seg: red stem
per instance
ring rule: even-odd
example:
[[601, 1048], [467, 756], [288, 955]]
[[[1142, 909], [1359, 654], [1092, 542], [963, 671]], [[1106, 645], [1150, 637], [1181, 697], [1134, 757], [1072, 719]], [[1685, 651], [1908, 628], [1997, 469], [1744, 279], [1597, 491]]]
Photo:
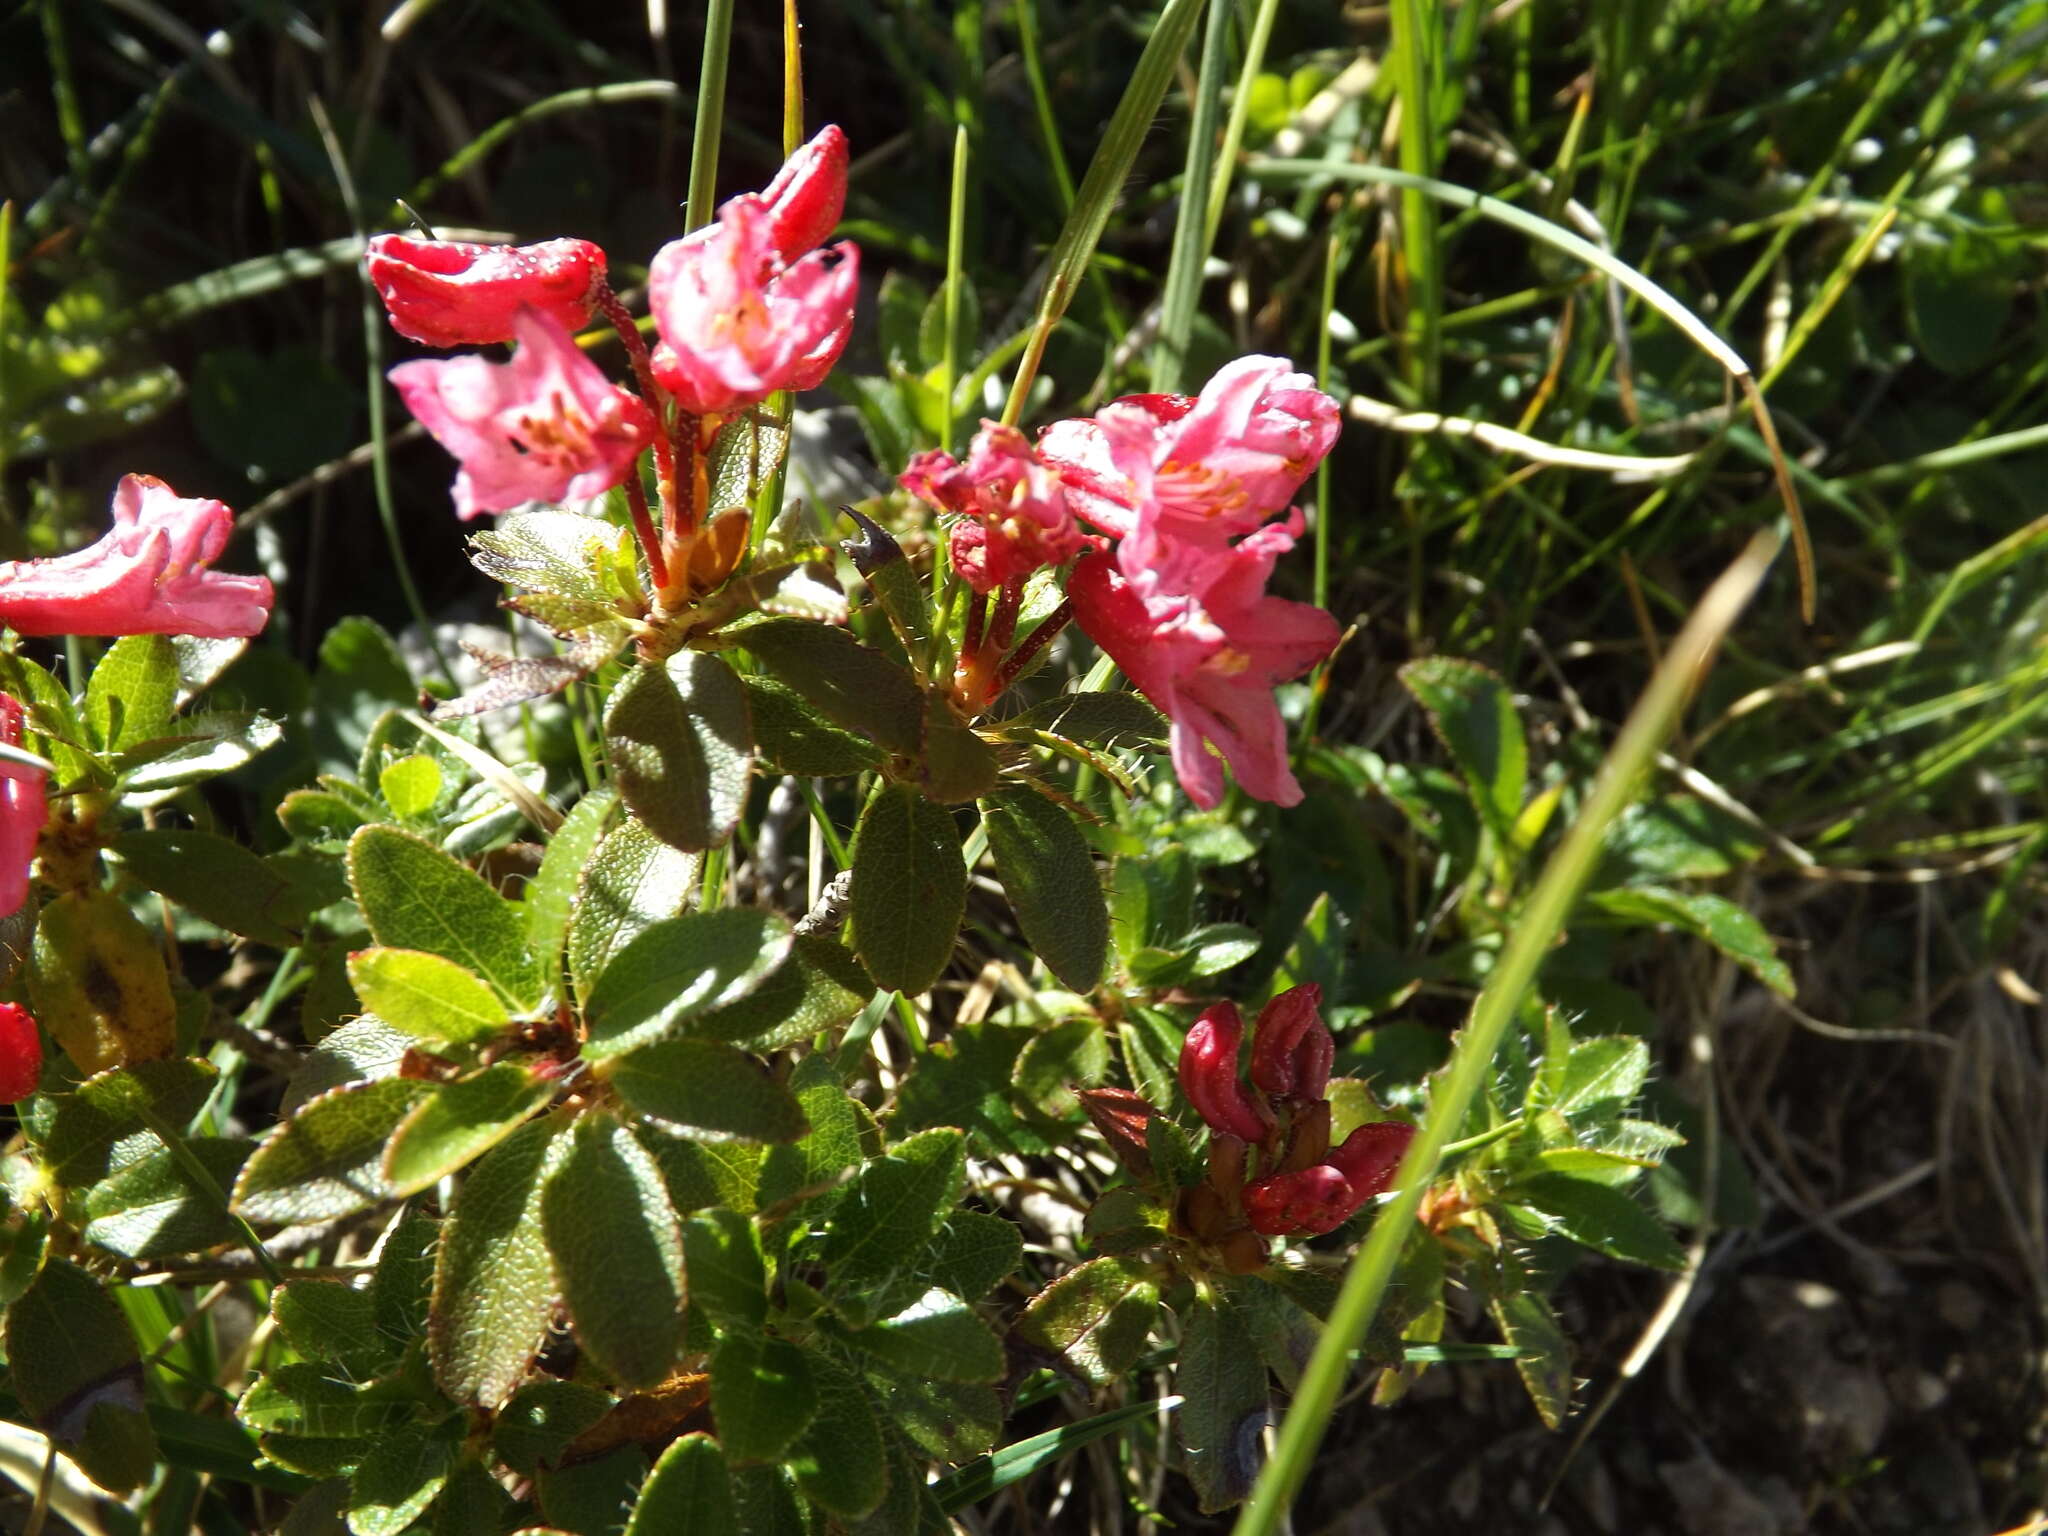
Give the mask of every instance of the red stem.
[[982, 646], [985, 609], [984, 593], [971, 592], [965, 618], [962, 651], [962, 661], [968, 661], [977, 656]]
[[653, 445], [657, 470], [657, 489], [664, 508], [664, 523], [669, 520], [669, 507], [674, 497], [676, 458], [674, 446], [666, 428], [669, 398], [653, 376], [649, 349], [631, 314], [606, 284], [600, 281], [594, 305], [612, 325], [621, 338], [641, 393], [656, 417], [657, 428]]
[[624, 482], [635, 532], [648, 562], [650, 577], [656, 591], [660, 592], [668, 586], [668, 570], [660, 536], [654, 524], [636, 463]]
[[991, 647], [999, 653], [1007, 650], [1013, 639], [1023, 593], [1023, 583], [1021, 579], [1005, 583], [1001, 590], [990, 625], [988, 640]]
[[1070, 602], [1063, 600], [1059, 606], [1038, 625], [1003, 663], [996, 673], [990, 699], [997, 697], [1009, 686], [1036, 655], [1066, 626], [1073, 616]]

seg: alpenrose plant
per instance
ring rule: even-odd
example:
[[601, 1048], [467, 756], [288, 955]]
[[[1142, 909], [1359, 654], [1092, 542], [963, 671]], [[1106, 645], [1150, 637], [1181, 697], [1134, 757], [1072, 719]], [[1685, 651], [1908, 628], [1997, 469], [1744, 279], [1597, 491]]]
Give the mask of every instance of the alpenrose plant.
[[[1135, 395], [1033, 433], [985, 422], [961, 460], [933, 449], [898, 467], [900, 490], [851, 510], [850, 573], [779, 492], [789, 397], [830, 372], [855, 320], [857, 251], [830, 239], [845, 202], [847, 142], [827, 127], [774, 177], [648, 261], [651, 346], [586, 240], [498, 248], [387, 234], [369, 242], [368, 272], [399, 334], [430, 346], [501, 349], [398, 363], [390, 382], [457, 464], [452, 502], [507, 607], [561, 642], [552, 655], [488, 657], [468, 693], [425, 701], [375, 626], [348, 620], [325, 643], [309, 721], [240, 708], [231, 665], [269, 616], [269, 583], [218, 571], [233, 514], [141, 475], [120, 481], [112, 532], [78, 553], [0, 567], [0, 984], [0, 1097], [16, 1103], [0, 1269], [10, 1411], [101, 1487], [140, 1506], [201, 1469], [223, 1519], [251, 1518], [240, 1484], [371, 1536], [414, 1531], [919, 1532], [1055, 1454], [1039, 1441], [991, 1463], [1013, 1414], [1069, 1388], [1069, 1446], [1134, 1425], [1129, 1455], [1148, 1456], [1158, 1371], [1174, 1373], [1180, 1465], [1207, 1511], [1243, 1497], [1275, 1399], [1300, 1373], [1344, 1256], [1407, 1147], [1421, 1085], [1346, 1076], [1318, 984], [1248, 965], [1259, 936], [1202, 923], [1168, 784], [1140, 785], [1156, 754], [1197, 809], [1302, 800], [1276, 691], [1331, 654], [1339, 620], [1267, 589], [1304, 528], [1294, 498], [1338, 436], [1337, 404], [1279, 357], [1238, 358], [1193, 395]], [[1628, 1115], [1649, 1063], [1633, 1036], [1575, 1038], [1552, 1008], [1469, 1124], [1408, 1239], [1400, 1286], [1364, 1351], [1381, 1402], [1445, 1349], [1447, 1285], [1481, 1296], [1546, 1419], [1570, 1400], [1570, 1354], [1533, 1276], [1532, 1249], [1576, 1243], [1622, 1259], [1675, 1264], [1664, 1230], [1623, 1191], [1676, 1138]], [[161, 1297], [245, 1284], [269, 1314], [236, 1372], [195, 1394], [123, 1284], [148, 1277]], [[231, 838], [199, 787], [276, 746], [289, 732], [322, 771], [274, 800], [277, 830]], [[480, 717], [564, 695], [599, 731], [566, 774], [506, 759]], [[972, 923], [1010, 956], [1005, 1008], [969, 1014], [947, 987], [984, 855], [1008, 910], [975, 899]], [[1086, 1221], [1025, 1245], [998, 1158], [1063, 1167]], [[806, 803], [839, 871], [797, 895], [763, 874], [784, 808]], [[1071, 622], [1138, 690], [1057, 692], [1033, 675]], [[39, 639], [119, 636], [63, 682]], [[627, 362], [615, 380], [575, 333], [609, 326]], [[290, 1071], [274, 1121], [257, 1090], [254, 1063]], [[211, 937], [238, 945], [232, 967], [187, 964]], [[1476, 669], [1441, 683], [1493, 701]], [[1464, 714], [1425, 699], [1450, 740]]]

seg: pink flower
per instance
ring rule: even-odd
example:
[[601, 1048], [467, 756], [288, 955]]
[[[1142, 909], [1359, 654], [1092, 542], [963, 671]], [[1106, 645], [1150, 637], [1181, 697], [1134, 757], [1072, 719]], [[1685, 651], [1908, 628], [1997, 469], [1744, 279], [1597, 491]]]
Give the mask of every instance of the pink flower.
[[112, 502], [113, 528], [94, 545], [57, 558], [0, 563], [0, 619], [23, 635], [70, 634], [104, 636], [157, 633], [215, 638], [252, 636], [264, 628], [274, 597], [268, 579], [213, 572], [207, 566], [223, 552], [232, 531], [233, 514], [219, 500], [179, 498], [163, 481], [147, 475], [127, 475], [119, 483]]
[[838, 125], [828, 125], [794, 153], [760, 195], [770, 214], [772, 238], [785, 264], [819, 247], [839, 221], [844, 209], [849, 153], [847, 138]]
[[1092, 542], [1072, 517], [1059, 478], [1039, 461], [1021, 431], [987, 420], [973, 442], [965, 465], [939, 450], [917, 455], [899, 478], [899, 484], [934, 507], [970, 518], [952, 529], [950, 549], [953, 566], [975, 591], [984, 593], [1023, 578], [1042, 567], [1066, 563]]
[[442, 347], [510, 341], [518, 309], [529, 305], [572, 331], [587, 322], [606, 275], [606, 255], [597, 245], [578, 239], [556, 239], [529, 246], [485, 245], [383, 234], [368, 242], [367, 269], [373, 284], [385, 303], [395, 330], [414, 340]]
[[496, 364], [476, 355], [408, 361], [390, 370], [390, 378], [414, 415], [462, 463], [452, 491], [458, 515], [466, 519], [536, 501], [556, 502], [599, 495], [623, 481], [657, 430], [651, 411], [639, 397], [613, 384], [577, 347], [562, 322], [540, 311], [522, 307], [511, 322], [518, 347], [510, 363]]
[[649, 300], [661, 341], [652, 354], [655, 377], [692, 414], [724, 414], [758, 402], [779, 389], [802, 390], [814, 387], [832, 370], [850, 334], [857, 289], [858, 250], [850, 242], [812, 250], [837, 221], [845, 191], [845, 144], [837, 129], [827, 129], [790, 160], [765, 194], [743, 194], [723, 205], [715, 222], [661, 248], [649, 268]]
[[[9, 758], [0, 758], [0, 919], [14, 915], [26, 901], [30, 868], [47, 815], [45, 792], [47, 772]], [[21, 747], [25, 712], [22, 705], [10, 696], [0, 693], [0, 741], [11, 747]]]
[[1265, 595], [1274, 560], [1292, 546], [1301, 525], [1298, 512], [1285, 525], [1267, 526], [1233, 546], [1211, 547], [1167, 536], [1150, 523], [1122, 541], [1114, 556], [1090, 555], [1077, 563], [1066, 589], [1080, 626], [1171, 721], [1171, 755], [1176, 775], [1192, 802], [1206, 810], [1221, 803], [1223, 768], [1207, 747], [1219, 750], [1248, 794], [1285, 807], [1299, 803], [1303, 793], [1288, 764], [1285, 730], [1272, 691], [1276, 685], [1303, 675], [1334, 648], [1340, 632], [1334, 617], [1318, 607]]
[[1039, 438], [1039, 455], [1067, 480], [1073, 510], [1106, 531], [1123, 537], [1150, 515], [1182, 535], [1214, 543], [1251, 531], [1283, 509], [1335, 441], [1339, 428], [1337, 403], [1281, 358], [1248, 355], [1223, 367], [1198, 396], [1138, 395], [1114, 401], [1094, 418], [1057, 422]]

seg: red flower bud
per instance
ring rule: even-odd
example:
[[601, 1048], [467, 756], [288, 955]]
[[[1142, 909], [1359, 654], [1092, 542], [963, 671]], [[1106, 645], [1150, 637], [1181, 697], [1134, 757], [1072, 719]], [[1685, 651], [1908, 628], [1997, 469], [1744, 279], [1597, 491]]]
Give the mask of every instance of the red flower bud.
[[1253, 1082], [1273, 1096], [1318, 1100], [1324, 1097], [1334, 1056], [1334, 1040], [1320, 1018], [1321, 988], [1308, 982], [1277, 995], [1262, 1010], [1255, 1029], [1251, 1074]]
[[586, 240], [562, 238], [527, 246], [488, 245], [384, 235], [370, 240], [366, 264], [372, 283], [384, 301], [395, 329], [413, 340], [440, 347], [508, 341], [514, 338], [513, 320], [522, 306], [532, 306], [571, 332], [587, 322], [607, 271], [604, 251]]
[[1078, 1090], [1076, 1094], [1091, 1122], [1108, 1143], [1112, 1152], [1129, 1173], [1141, 1179], [1150, 1176], [1152, 1166], [1146, 1126], [1161, 1111], [1141, 1095], [1126, 1089], [1106, 1087]]
[[770, 233], [784, 263], [793, 263], [798, 257], [820, 246], [840, 220], [845, 202], [849, 153], [845, 134], [836, 124], [827, 126], [794, 153], [760, 195], [770, 214]]
[[1318, 1235], [1336, 1230], [1360, 1205], [1347, 1179], [1336, 1168], [1323, 1164], [1258, 1180], [1246, 1187], [1244, 1199], [1247, 1218], [1253, 1230], [1271, 1236], [1305, 1233]]
[[1352, 1187], [1359, 1205], [1388, 1187], [1415, 1133], [1412, 1126], [1396, 1121], [1380, 1121], [1357, 1126], [1339, 1147], [1330, 1152], [1327, 1161], [1343, 1174]]
[[1253, 1099], [1238, 1075], [1238, 1051], [1244, 1024], [1235, 1004], [1226, 1001], [1215, 1005], [1202, 1014], [1188, 1032], [1178, 1062], [1178, 1080], [1189, 1101], [1210, 1128], [1254, 1143], [1263, 1139], [1269, 1123], [1262, 1106]]
[[42, 1045], [36, 1022], [25, 1008], [13, 1003], [0, 1003], [0, 1103], [16, 1103], [36, 1090], [42, 1064]]

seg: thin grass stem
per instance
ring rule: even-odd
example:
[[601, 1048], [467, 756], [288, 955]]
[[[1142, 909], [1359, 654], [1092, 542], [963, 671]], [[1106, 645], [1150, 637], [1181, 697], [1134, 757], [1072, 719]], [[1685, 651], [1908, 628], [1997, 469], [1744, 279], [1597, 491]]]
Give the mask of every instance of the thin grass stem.
[[708, 0], [705, 36], [699, 82], [685, 223], [686, 233], [710, 222], [715, 197], [720, 143], [724, 120], [725, 91], [734, 8], [733, 0]]

